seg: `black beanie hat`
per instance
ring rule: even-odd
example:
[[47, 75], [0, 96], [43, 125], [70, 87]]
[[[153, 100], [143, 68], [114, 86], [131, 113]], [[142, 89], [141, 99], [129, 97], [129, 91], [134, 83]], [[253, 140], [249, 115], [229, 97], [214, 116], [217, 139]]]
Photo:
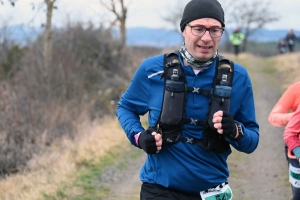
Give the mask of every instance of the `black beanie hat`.
[[224, 11], [220, 3], [216, 0], [191, 0], [186, 6], [183, 13], [182, 19], [180, 23], [180, 26], [182, 33], [184, 29], [186, 25], [186, 24], [194, 20], [202, 18], [212, 18], [218, 20], [222, 25], [222, 27], [225, 27]]

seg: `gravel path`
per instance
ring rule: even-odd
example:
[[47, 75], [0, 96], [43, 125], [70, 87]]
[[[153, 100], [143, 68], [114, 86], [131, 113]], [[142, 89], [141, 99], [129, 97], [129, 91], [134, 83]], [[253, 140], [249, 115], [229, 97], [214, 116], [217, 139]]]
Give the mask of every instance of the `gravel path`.
[[[265, 66], [264, 59], [256, 58], [247, 63], [248, 69], [253, 85], [255, 94], [256, 110], [257, 119], [260, 126], [260, 140], [259, 145], [255, 152], [249, 155], [233, 152], [238, 155], [229, 158], [231, 174], [229, 181], [232, 187], [234, 194], [234, 199], [250, 200], [254, 199], [265, 200], [287, 200], [291, 199], [291, 189], [288, 180], [288, 165], [284, 153], [283, 128], [278, 128], [269, 124], [268, 119], [268, 115], [280, 96], [279, 89], [279, 85], [273, 85], [274, 81], [272, 80], [274, 76], [270, 75], [268, 78], [263, 71]], [[238, 162], [233, 161], [237, 157]]]
[[[256, 58], [251, 60], [247, 65], [249, 66], [248, 70], [251, 77], [255, 93], [257, 118], [260, 125], [260, 142], [256, 151], [250, 155], [238, 152], [234, 150], [228, 161], [231, 174], [230, 175], [229, 182], [233, 191], [233, 196], [235, 200], [291, 200], [291, 189], [288, 180], [288, 166], [284, 155], [283, 128], [277, 128], [270, 125], [267, 118], [270, 111], [278, 99], [280, 95], [279, 85], [271, 85], [273, 76], [267, 76], [262, 72], [265, 66], [264, 59]], [[139, 200], [139, 194], [140, 184], [139, 177], [139, 170], [143, 163], [145, 158], [145, 154], [140, 154], [133, 159], [130, 158], [130, 154], [126, 154], [123, 158], [126, 162], [126, 168], [120, 169], [112, 167], [104, 174], [104, 177], [111, 177], [108, 179], [106, 178], [106, 184], [110, 186], [111, 190], [111, 196], [105, 200]], [[135, 152], [140, 150], [132, 148], [131, 151]]]

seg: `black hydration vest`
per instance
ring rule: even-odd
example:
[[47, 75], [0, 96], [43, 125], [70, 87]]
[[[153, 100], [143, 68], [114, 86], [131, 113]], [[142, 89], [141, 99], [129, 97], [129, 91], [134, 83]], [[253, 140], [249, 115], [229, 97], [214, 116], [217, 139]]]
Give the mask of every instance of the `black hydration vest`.
[[[201, 88], [189, 88], [186, 84], [185, 75], [179, 60], [179, 52], [177, 51], [165, 54], [164, 63], [164, 73], [160, 76], [164, 78], [164, 96], [160, 116], [155, 128], [155, 129], [162, 134], [163, 141], [163, 145], [167, 146], [179, 142], [184, 142], [198, 145], [207, 150], [219, 153], [226, 152], [229, 148], [229, 144], [227, 140], [223, 135], [219, 134], [213, 126], [212, 117], [216, 111], [221, 110], [229, 112], [230, 102], [230, 98], [234, 69], [234, 65], [232, 61], [220, 55], [218, 55], [216, 67], [217, 67], [213, 82], [212, 90], [205, 90]], [[206, 96], [210, 99], [208, 112], [207, 112], [205, 121], [199, 121], [195, 119], [185, 119], [185, 110], [187, 94], [189, 92], [198, 93]], [[204, 138], [200, 139], [180, 137], [183, 126], [186, 123], [192, 124], [198, 126], [203, 126], [204, 132]]]

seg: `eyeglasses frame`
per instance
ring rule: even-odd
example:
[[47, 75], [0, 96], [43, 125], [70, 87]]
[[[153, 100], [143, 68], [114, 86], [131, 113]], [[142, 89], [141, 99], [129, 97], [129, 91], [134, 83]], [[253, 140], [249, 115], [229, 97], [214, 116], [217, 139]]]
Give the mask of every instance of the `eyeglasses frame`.
[[[210, 36], [213, 38], [218, 38], [222, 36], [225, 29], [226, 28], [207, 28], [203, 27], [196, 25], [198, 26], [191, 26], [188, 22], [186, 25], [191, 28], [191, 32], [194, 36], [198, 36], [201, 37], [208, 31]], [[195, 35], [192, 30], [193, 30], [194, 27], [199, 27], [205, 29], [205, 33], [204, 31], [203, 35]], [[211, 30], [212, 29], [218, 29], [222, 30], [222, 31], [221, 35], [216, 37], [211, 35], [210, 29]]]

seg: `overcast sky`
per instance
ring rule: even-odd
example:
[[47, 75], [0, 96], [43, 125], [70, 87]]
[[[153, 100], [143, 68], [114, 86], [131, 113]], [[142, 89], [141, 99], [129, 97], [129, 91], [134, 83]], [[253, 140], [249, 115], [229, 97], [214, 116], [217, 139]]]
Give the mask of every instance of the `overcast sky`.
[[[56, 4], [58, 8], [53, 14], [53, 24], [57, 26], [65, 24], [68, 18], [74, 21], [91, 21], [97, 24], [106, 21], [112, 17], [101, 4], [99, 0], [56, 0]], [[124, 0], [129, 7], [127, 23], [127, 27], [140, 27], [138, 26], [157, 28], [169, 28], [162, 19], [169, 10], [168, 5], [174, 5], [175, 0]], [[45, 0], [18, 0], [15, 7], [11, 7], [8, 3], [0, 6], [0, 25], [4, 23], [13, 24], [19, 24], [21, 23], [26, 24], [31, 23], [31, 25], [38, 26], [45, 21], [45, 7], [40, 8], [41, 3]], [[280, 20], [267, 26], [268, 29], [288, 29], [292, 28], [296, 30], [300, 30], [300, 0], [271, 0], [270, 10], [277, 14], [280, 16]], [[36, 10], [32, 11], [32, 2]], [[104, 0], [109, 3], [110, 0]], [[180, 0], [186, 2], [189, 0]], [[218, 0], [222, 3], [223, 0]]]

